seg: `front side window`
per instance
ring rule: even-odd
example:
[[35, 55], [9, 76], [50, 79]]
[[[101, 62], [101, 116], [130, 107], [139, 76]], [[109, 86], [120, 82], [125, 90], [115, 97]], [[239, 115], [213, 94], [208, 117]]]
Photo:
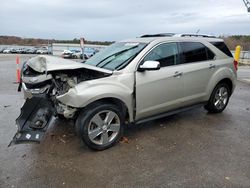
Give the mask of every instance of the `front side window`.
[[175, 43], [163, 43], [165, 44], [161, 44], [149, 52], [144, 59], [144, 63], [146, 61], [156, 61], [160, 62], [161, 67], [164, 67], [173, 65], [177, 64], [178, 52], [177, 44]]
[[181, 42], [180, 44], [182, 55], [182, 63], [188, 63], [204, 61], [208, 60], [212, 60], [214, 57], [214, 56], [213, 52], [204, 45], [202, 43], [196, 42]]

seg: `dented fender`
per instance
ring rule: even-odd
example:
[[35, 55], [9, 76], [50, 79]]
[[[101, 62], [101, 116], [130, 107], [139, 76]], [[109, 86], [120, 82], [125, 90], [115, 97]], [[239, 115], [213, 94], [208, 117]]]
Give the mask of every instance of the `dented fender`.
[[110, 98], [114, 98], [119, 100], [123, 102], [126, 106], [128, 110], [131, 122], [132, 120], [133, 122], [133, 112], [134, 108], [133, 99], [134, 88], [133, 86], [134, 82], [133, 81], [129, 81], [125, 79], [124, 82], [125, 84], [120, 84], [124, 81], [120, 80], [121, 81], [115, 81], [116, 77], [117, 76], [111, 76], [106, 78], [100, 79], [97, 80], [99, 81], [94, 80], [83, 82], [72, 88], [66, 93], [57, 97], [57, 100], [63, 103], [72, 107], [78, 108], [82, 108], [90, 104], [91, 103], [101, 99]]

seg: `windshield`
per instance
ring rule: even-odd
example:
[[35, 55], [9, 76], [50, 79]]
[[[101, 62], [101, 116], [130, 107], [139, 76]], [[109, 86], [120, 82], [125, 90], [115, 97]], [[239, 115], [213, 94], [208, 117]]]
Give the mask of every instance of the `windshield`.
[[112, 45], [106, 48], [95, 55], [86, 61], [85, 63], [90, 65], [99, 67], [111, 70], [119, 70], [123, 68], [132, 61], [147, 44], [143, 43], [120, 42]]

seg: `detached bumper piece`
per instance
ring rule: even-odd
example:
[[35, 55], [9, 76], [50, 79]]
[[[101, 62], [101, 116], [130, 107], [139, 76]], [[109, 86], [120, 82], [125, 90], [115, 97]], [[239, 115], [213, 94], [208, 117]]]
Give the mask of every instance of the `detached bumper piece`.
[[28, 98], [21, 109], [21, 113], [17, 119], [16, 118], [16, 123], [18, 127], [18, 130], [10, 144], [17, 144], [27, 142], [37, 142], [39, 143], [42, 139], [53, 116], [53, 107], [51, 103], [48, 99], [45, 94], [43, 95], [38, 95], [29, 99]]

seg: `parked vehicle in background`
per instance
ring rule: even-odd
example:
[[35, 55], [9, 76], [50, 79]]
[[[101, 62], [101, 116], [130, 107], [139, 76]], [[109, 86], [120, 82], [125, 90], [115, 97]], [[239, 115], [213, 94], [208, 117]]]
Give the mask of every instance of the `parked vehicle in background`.
[[29, 54], [36, 54], [37, 49], [35, 48], [30, 48], [26, 50], [26, 53]]
[[[77, 49], [73, 49], [71, 50], [64, 50], [61, 55], [61, 57], [66, 58], [72, 59], [74, 58], [78, 58], [83, 59], [82, 51]], [[84, 48], [84, 59], [87, 59], [93, 56], [93, 55], [98, 51], [92, 48]]]
[[72, 51], [68, 50], [64, 50], [61, 55], [61, 57], [66, 58], [72, 58], [72, 53], [73, 55]]
[[1, 48], [0, 51], [0, 53], [4, 53], [2, 52], [7, 48]]
[[[94, 55], [98, 52], [98, 50], [93, 48], [84, 48], [84, 59], [88, 59]], [[83, 59], [83, 55], [81, 54], [80, 58]]]
[[72, 58], [80, 58], [80, 57], [82, 53], [82, 51], [80, 50], [74, 49], [69, 51], [73, 52], [72, 53]]
[[88, 58], [89, 58], [96, 54], [97, 52], [97, 50], [93, 48], [84, 48], [84, 53], [87, 57]]
[[17, 49], [13, 48], [11, 49], [11, 53], [17, 53]]
[[18, 48], [14, 50], [16, 51], [13, 53], [16, 53], [21, 54], [21, 53], [23, 49], [22, 48]]
[[26, 48], [21, 48], [20, 53], [22, 54], [26, 54], [28, 49]]
[[24, 47], [19, 48], [17, 47], [7, 47], [9, 48], [3, 47], [5, 48], [0, 49], [0, 53], [10, 53], [25, 54], [37, 54], [37, 50], [38, 52], [38, 54], [49, 54], [48, 49], [45, 47], [40, 48], [38, 47], [28, 47], [30, 48]]
[[48, 54], [48, 49], [39, 49], [35, 52], [38, 54]]
[[61, 55], [61, 57], [66, 58], [72, 59], [73, 58], [80, 58], [81, 54], [82, 54], [81, 50], [74, 49], [72, 50], [64, 50]]
[[8, 48], [4, 50], [3, 49], [3, 53], [12, 53], [13, 49], [12, 48]]
[[83, 63], [63, 59], [50, 56], [39, 56], [29, 59], [24, 66], [22, 74], [22, 86], [26, 100], [21, 110], [21, 114], [16, 121], [19, 128], [12, 142], [19, 143], [25, 141], [40, 141], [53, 115], [75, 120], [76, 132], [88, 147], [97, 150], [104, 150], [114, 145], [122, 136], [125, 124], [138, 124], [184, 111], [199, 106], [204, 106], [209, 113], [221, 113], [226, 107], [235, 88], [238, 65], [222, 39], [204, 35], [184, 35], [150, 35], [118, 42], [111, 45]]

